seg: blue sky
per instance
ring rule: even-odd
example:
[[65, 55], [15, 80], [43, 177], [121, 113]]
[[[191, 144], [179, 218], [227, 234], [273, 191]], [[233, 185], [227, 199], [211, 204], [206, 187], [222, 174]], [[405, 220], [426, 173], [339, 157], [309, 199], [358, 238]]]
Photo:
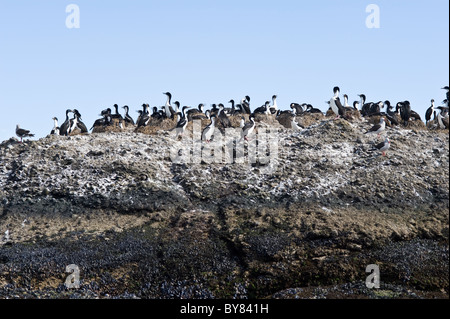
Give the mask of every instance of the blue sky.
[[[376, 0], [260, 1], [167, 0], [163, 1], [136, 0], [130, 1], [70, 0], [0, 0], [0, 141], [13, 137], [16, 123], [30, 130], [39, 138], [46, 136], [52, 129], [54, 115], [63, 122], [66, 108], [77, 108], [90, 128], [101, 110], [116, 104], [130, 106], [133, 117], [144, 102], [158, 107], [166, 103], [162, 92], [170, 91], [183, 105], [222, 103], [248, 95], [252, 97], [252, 108], [260, 106], [274, 94], [279, 96], [278, 105], [286, 109], [291, 102], [307, 102], [325, 111], [334, 86], [340, 86], [342, 94], [348, 94], [351, 102], [358, 99], [357, 94], [365, 93], [370, 101], [389, 100], [395, 102], [410, 99], [412, 107], [423, 116], [433, 97], [439, 103], [446, 97], [441, 87], [449, 84], [449, 3], [445, 0], [416, 1], [396, 0]], [[66, 28], [66, 7], [71, 3], [80, 7], [80, 29]], [[366, 28], [366, 8], [371, 3], [380, 7], [380, 29]]]

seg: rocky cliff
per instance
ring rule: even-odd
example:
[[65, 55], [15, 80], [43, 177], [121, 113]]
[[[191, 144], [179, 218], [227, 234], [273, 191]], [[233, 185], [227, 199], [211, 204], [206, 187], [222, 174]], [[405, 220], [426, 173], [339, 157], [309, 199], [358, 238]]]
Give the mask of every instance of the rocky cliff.
[[[221, 139], [219, 133], [210, 144], [199, 144], [199, 132], [193, 125], [182, 138], [176, 139], [169, 131], [161, 130], [146, 134], [129, 131], [96, 133], [69, 137], [52, 136], [20, 144], [13, 138], [0, 144], [0, 297], [147, 298], [404, 298], [448, 297], [449, 179], [449, 131], [433, 131], [388, 127], [385, 132], [392, 142], [386, 156], [372, 149], [378, 138], [364, 134], [371, 124], [363, 120], [351, 123], [323, 118], [308, 124], [304, 130], [295, 131], [268, 121], [258, 122], [258, 135], [246, 142], [240, 141], [239, 132], [228, 132]], [[372, 263], [380, 267], [381, 289], [367, 289], [365, 268]], [[80, 268], [80, 289], [68, 289], [64, 284], [68, 274], [64, 269], [72, 263]]]

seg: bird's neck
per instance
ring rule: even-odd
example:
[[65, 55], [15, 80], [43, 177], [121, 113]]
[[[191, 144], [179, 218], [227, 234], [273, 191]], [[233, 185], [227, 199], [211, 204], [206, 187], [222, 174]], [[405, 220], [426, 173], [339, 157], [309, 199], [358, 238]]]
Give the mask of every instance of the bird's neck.
[[363, 97], [361, 97], [361, 105], [362, 107], [365, 103], [365, 98]]

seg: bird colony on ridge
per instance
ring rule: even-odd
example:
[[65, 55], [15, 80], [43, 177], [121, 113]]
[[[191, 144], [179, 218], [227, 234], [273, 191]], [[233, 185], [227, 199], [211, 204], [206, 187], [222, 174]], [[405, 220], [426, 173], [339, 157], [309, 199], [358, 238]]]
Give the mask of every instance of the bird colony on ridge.
[[[216, 129], [222, 130], [227, 128], [236, 127], [231, 120], [237, 118], [241, 132], [241, 139], [248, 141], [248, 136], [252, 134], [256, 126], [256, 117], [263, 115], [271, 116], [281, 123], [281, 119], [288, 119], [289, 126], [284, 125], [294, 130], [303, 130], [302, 126], [297, 122], [297, 118], [310, 114], [325, 114], [319, 109], [315, 108], [310, 104], [290, 103], [290, 110], [281, 110], [277, 104], [277, 95], [273, 95], [271, 101], [267, 101], [261, 106], [251, 111], [250, 102], [250, 97], [246, 96], [237, 103], [232, 99], [228, 102], [232, 107], [225, 107], [222, 103], [212, 104], [211, 109], [205, 110], [204, 104], [199, 104], [197, 108], [193, 108], [186, 106], [181, 107], [179, 100], [172, 103], [172, 96], [171, 92], [165, 92], [166, 100], [165, 105], [160, 107], [154, 106], [151, 112], [149, 104], [143, 104], [135, 121], [129, 114], [129, 106], [123, 106], [124, 114], [120, 114], [118, 105], [114, 104], [114, 114], [110, 107], [100, 112], [100, 116], [89, 130], [83, 122], [80, 112], [76, 109], [67, 109], [65, 115], [65, 120], [59, 127], [57, 118], [53, 117], [54, 126], [50, 133], [52, 135], [70, 136], [76, 134], [87, 134], [90, 130], [94, 132], [111, 127], [117, 127], [121, 130], [131, 127], [137, 131], [166, 119], [171, 119], [176, 127], [172, 127], [178, 139], [182, 137], [189, 122], [196, 120], [205, 120], [210, 122], [202, 129], [201, 140], [209, 144], [213, 138]], [[363, 118], [380, 117], [379, 123], [368, 129], [365, 134], [376, 134], [378, 139], [385, 133], [386, 125], [393, 126], [402, 125], [407, 128], [413, 122], [423, 123], [419, 114], [412, 109], [409, 101], [396, 102], [395, 107], [388, 100], [375, 102], [368, 102], [365, 94], [358, 95], [359, 99], [350, 106], [348, 94], [344, 94], [344, 105], [340, 99], [340, 87], [334, 87], [333, 91], [334, 95], [326, 103], [330, 105], [326, 115], [335, 116], [334, 120], [342, 119], [350, 122], [356, 117]], [[433, 98], [430, 105], [425, 115], [425, 125], [429, 130], [442, 129], [449, 129], [449, 87], [447, 86], [441, 89], [446, 90], [446, 98], [441, 106], [436, 106]], [[391, 143], [387, 136], [382, 143], [374, 145], [374, 149], [381, 151], [384, 157]], [[22, 144], [23, 138], [35, 136], [29, 131], [21, 128], [17, 124], [16, 133]]]

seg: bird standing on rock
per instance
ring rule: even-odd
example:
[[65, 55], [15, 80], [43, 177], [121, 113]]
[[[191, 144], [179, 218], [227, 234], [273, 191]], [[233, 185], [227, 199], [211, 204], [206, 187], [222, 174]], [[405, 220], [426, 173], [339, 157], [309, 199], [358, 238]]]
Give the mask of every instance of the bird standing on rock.
[[364, 134], [377, 134], [377, 138], [379, 138], [381, 134], [381, 133], [385, 131], [386, 124], [384, 118], [382, 117], [381, 116], [379, 124], [374, 125], [371, 129], [370, 129]]
[[210, 116], [211, 122], [208, 126], [206, 126], [202, 133], [202, 140], [208, 142], [206, 143], [210, 143], [211, 140], [213, 135], [214, 135], [215, 125], [215, 120], [216, 116], [214, 115]]
[[231, 121], [230, 120], [224, 111], [224, 106], [223, 104], [219, 104], [219, 110], [218, 117], [224, 128], [228, 128], [232, 127]]
[[386, 152], [390, 147], [391, 143], [389, 139], [387, 137], [384, 142], [381, 143], [374, 146], [374, 148], [382, 152], [382, 156], [386, 156]]
[[21, 129], [19, 125], [17, 123], [16, 128], [16, 135], [21, 139], [20, 143], [24, 142], [23, 141], [23, 138], [28, 137], [34, 137], [34, 134], [30, 134], [30, 132], [29, 130]]
[[70, 124], [69, 113], [73, 113], [73, 110], [69, 109], [67, 110], [66, 111], [66, 117], [65, 121], [60, 127], [60, 135], [65, 136], [67, 137]]
[[88, 132], [88, 130], [85, 124], [82, 122], [81, 115], [77, 109], [73, 109], [74, 115], [77, 119], [77, 128], [82, 132], [80, 133], [84, 134]]
[[177, 123], [176, 130], [176, 136], [178, 137], [182, 137], [186, 129], [188, 123], [188, 119], [186, 117], [186, 109], [190, 108], [188, 106], [184, 106], [182, 109], [182, 112], [178, 112], [179, 119]]
[[119, 113], [118, 108], [119, 106], [116, 104], [114, 104], [115, 114], [113, 114], [111, 115], [112, 119], [119, 119], [117, 120], [123, 119], [122, 115]]
[[250, 117], [249, 122], [244, 125], [241, 132], [241, 141], [243, 137], [247, 142], [248, 140], [248, 136], [252, 134], [254, 130], [255, 126], [254, 114], [253, 113]]
[[411, 116], [411, 108], [410, 103], [409, 101], [405, 101], [403, 102], [399, 102], [398, 105], [400, 105], [400, 115], [402, 120], [405, 127], [408, 126], [409, 121]]
[[334, 95], [330, 100], [330, 106], [333, 111], [336, 115], [336, 118], [333, 120], [336, 120], [340, 118], [344, 118], [344, 120], [346, 116], [345, 112], [345, 108], [342, 105], [340, 101], [339, 95], [340, 93], [340, 88], [338, 87], [336, 87], [332, 90], [334, 91]]
[[60, 127], [58, 125], [58, 118], [54, 117], [53, 116], [54, 126], [54, 127], [51, 132], [50, 135], [60, 135]]
[[133, 119], [129, 114], [129, 107], [126, 105], [122, 107], [125, 111], [125, 114], [124, 119], [126, 124], [133, 125], [134, 127], [135, 123]]
[[431, 105], [427, 110], [425, 115], [426, 123], [427, 125], [431, 120], [431, 118], [434, 113], [435, 109], [435, 101], [433, 98], [431, 101]]
[[290, 109], [291, 107], [293, 113], [297, 116], [302, 114], [306, 111], [305, 110], [302, 105], [301, 105], [297, 103], [291, 103], [290, 105]]

